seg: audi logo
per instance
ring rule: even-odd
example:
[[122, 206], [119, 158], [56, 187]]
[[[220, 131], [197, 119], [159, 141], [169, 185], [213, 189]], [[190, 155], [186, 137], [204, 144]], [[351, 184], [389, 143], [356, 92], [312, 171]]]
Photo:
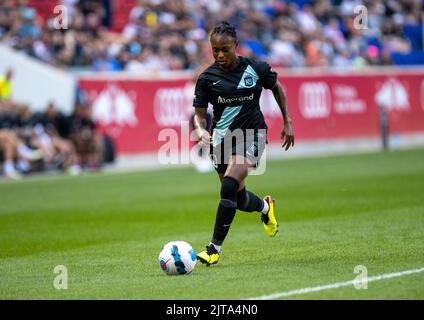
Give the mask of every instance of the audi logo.
[[325, 82], [309, 82], [301, 85], [299, 92], [299, 101], [300, 111], [303, 117], [309, 119], [319, 118], [323, 118], [328, 117], [331, 111], [331, 99], [330, 90], [328, 86]]
[[154, 100], [154, 114], [156, 121], [159, 126], [179, 126], [182, 121], [187, 119], [187, 110], [191, 105], [184, 88], [165, 88], [157, 90]]

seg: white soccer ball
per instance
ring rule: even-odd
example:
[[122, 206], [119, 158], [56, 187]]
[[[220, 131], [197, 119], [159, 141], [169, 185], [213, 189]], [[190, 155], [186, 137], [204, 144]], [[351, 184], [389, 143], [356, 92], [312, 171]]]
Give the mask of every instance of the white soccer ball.
[[159, 255], [159, 263], [161, 268], [166, 274], [171, 275], [181, 275], [188, 274], [192, 272], [196, 264], [197, 259], [195, 251], [191, 245], [184, 241], [171, 241], [165, 245]]

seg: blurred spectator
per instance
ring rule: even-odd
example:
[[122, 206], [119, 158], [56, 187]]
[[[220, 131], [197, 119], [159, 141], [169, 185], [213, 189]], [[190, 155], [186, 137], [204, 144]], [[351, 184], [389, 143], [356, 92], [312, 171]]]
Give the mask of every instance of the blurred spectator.
[[9, 100], [0, 100], [0, 129], [14, 129], [14, 128], [16, 121], [16, 116], [14, 110], [14, 104]]
[[8, 69], [5, 74], [4, 76], [0, 76], [0, 100], [10, 99], [11, 98], [12, 88], [11, 82], [13, 75], [13, 71], [12, 69]]
[[84, 106], [79, 103], [76, 103], [74, 113], [67, 118], [69, 133], [69, 138], [75, 146], [76, 150], [80, 157], [81, 166], [86, 170], [95, 171], [100, 169], [102, 164], [102, 160], [103, 148], [102, 150], [103, 143], [101, 134], [97, 131], [94, 123], [91, 119], [90, 110], [90, 106]]
[[22, 177], [21, 173], [16, 169], [16, 165], [29, 170], [31, 166], [31, 162], [37, 161], [42, 158], [42, 153], [40, 150], [34, 149], [29, 148], [22, 139], [19, 138], [15, 131], [11, 129], [6, 128], [2, 127], [0, 130], [0, 158], [3, 163], [3, 173], [6, 178], [17, 180], [20, 180]]
[[102, 51], [96, 59], [94, 60], [93, 65], [93, 70], [96, 71], [116, 71], [120, 70], [120, 65], [118, 61], [112, 56], [108, 55], [106, 51]]
[[53, 103], [50, 103], [43, 115], [43, 127], [44, 131], [49, 137], [54, 148], [54, 152], [59, 155], [59, 164], [61, 169], [68, 170], [71, 175], [78, 175], [81, 171], [81, 165], [80, 157], [73, 142], [65, 137], [69, 134], [66, 118], [58, 111]]
[[6, 178], [15, 179], [21, 179], [23, 174], [44, 171], [65, 171], [72, 175], [80, 174], [84, 170], [99, 170], [104, 163], [114, 162], [114, 144], [109, 138], [102, 135], [98, 132], [90, 118], [89, 107], [84, 107], [78, 103], [73, 114], [68, 117], [59, 112], [53, 103], [49, 103], [45, 111], [33, 113], [27, 105], [12, 103], [10, 107], [6, 108], [0, 102], [0, 161], [2, 165], [0, 171]]

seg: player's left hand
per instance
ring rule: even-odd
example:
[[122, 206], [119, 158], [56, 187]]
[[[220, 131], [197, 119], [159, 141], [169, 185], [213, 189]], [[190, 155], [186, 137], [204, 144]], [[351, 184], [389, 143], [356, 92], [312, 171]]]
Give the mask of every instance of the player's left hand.
[[294, 135], [291, 123], [287, 122], [285, 122], [283, 128], [281, 132], [281, 139], [282, 147], [285, 148], [286, 152], [291, 146], [294, 146]]

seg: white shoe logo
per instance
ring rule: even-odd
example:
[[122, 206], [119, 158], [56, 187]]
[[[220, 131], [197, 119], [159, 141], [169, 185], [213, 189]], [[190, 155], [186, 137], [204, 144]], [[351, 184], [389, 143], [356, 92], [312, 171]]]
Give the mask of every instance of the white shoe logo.
[[219, 81], [213, 82], [213, 85], [215, 85], [219, 83], [220, 81], [221, 83], [221, 80], [217, 80]]

